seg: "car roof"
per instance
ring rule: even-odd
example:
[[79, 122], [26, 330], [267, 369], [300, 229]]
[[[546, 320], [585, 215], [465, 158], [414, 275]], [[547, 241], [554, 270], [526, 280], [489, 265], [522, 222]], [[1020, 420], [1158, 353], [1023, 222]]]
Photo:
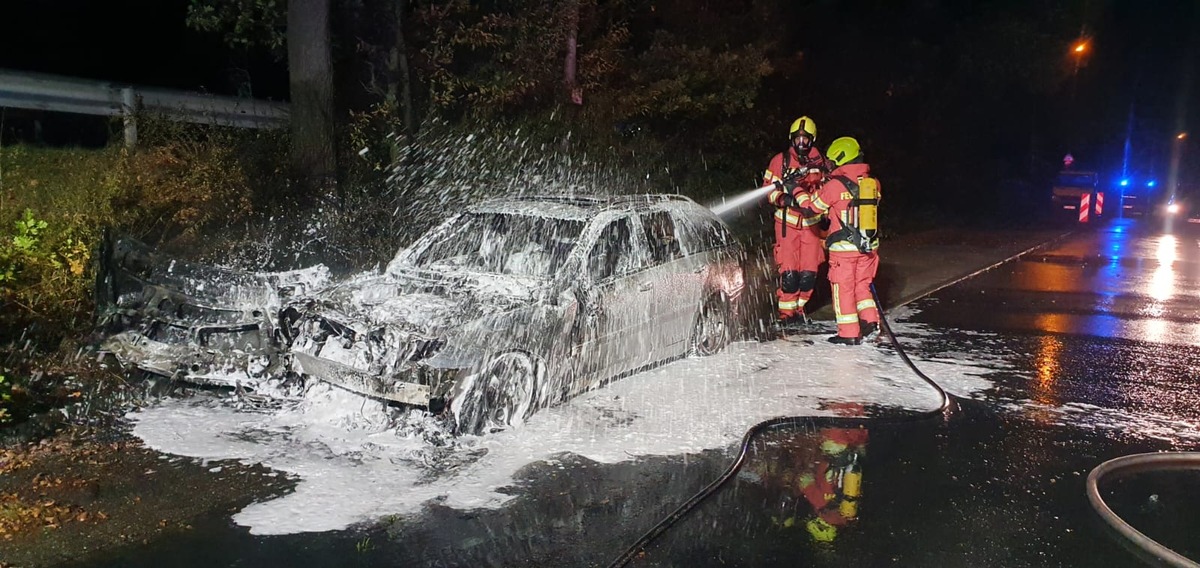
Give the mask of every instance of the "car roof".
[[487, 201], [471, 207], [470, 211], [490, 213], [520, 214], [577, 220], [589, 220], [604, 211], [623, 209], [643, 209], [660, 204], [674, 203], [695, 205], [695, 202], [685, 196], [676, 194], [634, 194], [613, 196], [547, 195], [536, 195], [499, 198]]

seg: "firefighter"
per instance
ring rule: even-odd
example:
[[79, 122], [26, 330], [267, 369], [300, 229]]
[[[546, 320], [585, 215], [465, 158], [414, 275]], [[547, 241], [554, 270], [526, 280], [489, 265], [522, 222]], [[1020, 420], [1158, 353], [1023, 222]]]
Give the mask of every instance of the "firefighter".
[[[861, 427], [825, 427], [814, 431], [793, 434], [769, 443], [762, 449], [755, 451], [763, 454], [750, 462], [751, 479], [767, 488], [771, 497], [778, 496], [777, 512], [770, 517], [774, 525], [784, 529], [800, 526], [817, 542], [832, 542], [838, 535], [840, 529], [848, 526], [858, 519], [860, 501], [863, 495], [863, 475], [869, 431]], [[863, 405], [853, 403], [836, 403], [830, 407], [840, 416], [863, 416]]]
[[831, 143], [826, 153], [827, 160], [835, 168], [820, 189], [812, 195], [804, 194], [798, 198], [797, 209], [809, 219], [826, 213], [832, 222], [826, 242], [829, 253], [828, 278], [830, 282], [838, 332], [828, 340], [834, 344], [856, 345], [879, 329], [879, 313], [870, 288], [878, 267], [878, 237], [877, 216], [880, 197], [880, 183], [872, 177], [858, 141], [850, 137], [841, 137]]
[[806, 530], [815, 541], [830, 542], [836, 538], [839, 530], [858, 518], [858, 502], [862, 495], [862, 468], [860, 462], [864, 455], [868, 436], [868, 430], [856, 428], [827, 428], [820, 431], [822, 457], [812, 463], [812, 470], [801, 475], [798, 480], [799, 490], [813, 508], [813, 514], [805, 523]]
[[803, 116], [792, 122], [789, 131], [789, 147], [772, 158], [763, 177], [763, 186], [774, 185], [775, 189], [768, 194], [768, 201], [775, 209], [775, 230], [774, 257], [778, 275], [777, 290], [777, 308], [781, 328], [809, 322], [804, 309], [816, 285], [818, 267], [825, 259], [819, 216], [804, 219], [794, 207], [799, 196], [812, 192], [819, 187], [828, 169], [824, 158], [814, 145], [817, 135], [816, 125], [809, 117]]

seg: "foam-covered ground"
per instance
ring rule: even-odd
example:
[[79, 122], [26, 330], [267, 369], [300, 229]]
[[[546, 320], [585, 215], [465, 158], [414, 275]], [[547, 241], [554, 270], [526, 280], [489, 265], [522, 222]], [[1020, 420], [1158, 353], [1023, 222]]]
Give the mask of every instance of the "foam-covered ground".
[[[851, 347], [830, 345], [820, 335], [761, 343], [736, 343], [717, 356], [685, 359], [611, 383], [557, 407], [541, 410], [521, 427], [482, 436], [450, 439], [430, 417], [417, 410], [400, 414], [376, 402], [324, 384], [309, 388], [302, 400], [271, 411], [241, 409], [222, 398], [206, 397], [165, 401], [132, 414], [135, 434], [157, 451], [209, 460], [233, 459], [260, 463], [296, 476], [300, 482], [292, 495], [252, 505], [233, 518], [257, 535], [334, 530], [396, 514], [414, 513], [430, 500], [459, 508], [496, 507], [509, 500], [515, 474], [524, 466], [569, 452], [606, 464], [647, 455], [672, 455], [732, 447], [754, 423], [777, 416], [833, 414], [829, 402], [849, 402], [917, 410], [937, 408], [937, 394], [908, 368], [891, 348], [873, 345]], [[923, 371], [952, 393], [966, 397], [978, 395], [991, 385], [983, 376], [1004, 362], [945, 355], [916, 361]], [[907, 343], [927, 340], [934, 334], [918, 325], [895, 323], [896, 330]]]

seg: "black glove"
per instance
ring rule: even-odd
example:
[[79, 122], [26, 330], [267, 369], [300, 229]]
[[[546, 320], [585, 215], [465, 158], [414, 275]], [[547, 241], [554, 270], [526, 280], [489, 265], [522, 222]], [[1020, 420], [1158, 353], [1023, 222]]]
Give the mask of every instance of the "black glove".
[[785, 190], [782, 196], [778, 200], [781, 207], [796, 207], [798, 204], [798, 202], [794, 195], [789, 191]]
[[797, 169], [788, 174], [783, 177], [783, 185], [787, 187], [788, 190], [793, 190], [797, 187], [804, 177], [806, 172], [801, 169]]

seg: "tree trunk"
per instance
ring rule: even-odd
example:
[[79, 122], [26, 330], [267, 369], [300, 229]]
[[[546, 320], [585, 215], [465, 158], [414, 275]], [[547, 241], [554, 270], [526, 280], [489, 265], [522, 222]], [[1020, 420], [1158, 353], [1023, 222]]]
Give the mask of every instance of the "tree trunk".
[[570, 103], [576, 105], [582, 105], [582, 89], [578, 86], [577, 75], [577, 64], [578, 34], [580, 11], [579, 0], [568, 0], [565, 8], [567, 12], [566, 16], [566, 53], [564, 65], [564, 86], [567, 98]]
[[405, 11], [409, 2], [405, 0], [393, 0], [393, 42], [386, 61], [386, 88], [383, 94], [385, 104], [391, 112], [399, 113], [399, 117], [402, 123], [402, 136], [393, 137], [390, 146], [391, 163], [396, 164], [400, 156], [403, 144], [410, 143], [416, 137], [417, 129], [413, 96], [413, 88], [405, 32]]
[[407, 45], [405, 33], [404, 14], [408, 4], [407, 0], [395, 0], [395, 12], [394, 59], [396, 67], [393, 71], [393, 81], [400, 84], [400, 105], [405, 133], [410, 140], [415, 136], [417, 128], [415, 121], [415, 114], [411, 73], [407, 53]]
[[290, 93], [291, 159], [293, 171], [307, 188], [328, 191], [333, 189], [336, 172], [336, 157], [334, 141], [334, 99], [330, 30], [330, 0], [288, 0], [287, 17], [287, 47]]

